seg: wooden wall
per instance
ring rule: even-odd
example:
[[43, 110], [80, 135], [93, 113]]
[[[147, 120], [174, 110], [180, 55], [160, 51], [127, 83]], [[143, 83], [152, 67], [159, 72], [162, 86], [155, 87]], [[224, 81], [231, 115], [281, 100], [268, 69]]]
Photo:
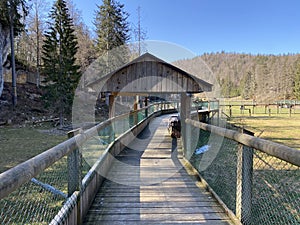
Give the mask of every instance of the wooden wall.
[[186, 92], [197, 93], [211, 91], [212, 85], [198, 78], [193, 76], [182, 70], [155, 57], [149, 54], [139, 58], [117, 70], [87, 85], [89, 87], [95, 90], [103, 92], [112, 92], [157, 93], [181, 93]]

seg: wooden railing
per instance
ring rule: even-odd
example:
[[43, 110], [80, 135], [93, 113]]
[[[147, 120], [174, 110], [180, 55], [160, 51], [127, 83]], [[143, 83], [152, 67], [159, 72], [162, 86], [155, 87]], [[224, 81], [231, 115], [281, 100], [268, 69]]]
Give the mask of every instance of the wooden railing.
[[215, 126], [189, 119], [187, 119], [185, 124], [189, 124], [199, 128], [213, 133], [235, 141], [241, 144], [261, 151], [290, 163], [297, 166], [300, 166], [300, 151], [296, 149], [291, 148], [287, 146], [263, 139], [245, 134], [232, 130], [227, 129]]
[[[52, 220], [51, 224], [64, 224], [68, 223], [75, 224], [80, 224], [82, 218], [85, 214], [103, 180], [103, 176], [109, 169], [114, 156], [115, 156], [141, 132], [147, 125], [152, 118], [163, 113], [175, 112], [176, 110], [172, 103], [157, 103], [133, 112], [115, 117], [101, 123], [89, 129], [84, 131], [80, 129], [71, 132], [69, 139], [38, 155], [19, 165], [0, 174], [0, 200], [3, 199], [44, 171], [52, 165], [67, 156], [68, 170], [68, 189], [67, 200], [56, 217]], [[79, 161], [81, 160], [81, 153], [79, 149], [87, 140], [98, 135], [100, 131], [117, 121], [124, 119], [129, 120], [135, 116], [134, 123], [130, 125], [130, 129], [116, 137], [112, 137], [113, 141], [108, 145], [104, 152], [83, 178], [80, 177], [82, 173]], [[143, 115], [143, 118], [138, 118], [139, 113]]]
[[[237, 154], [236, 158], [237, 162], [231, 164], [236, 165], [236, 181], [232, 181], [236, 187], [235, 200], [235, 204], [236, 208], [231, 210], [235, 211], [235, 216], [244, 224], [250, 224], [253, 220], [251, 212], [252, 210], [253, 197], [252, 188], [253, 184], [252, 184], [254, 173], [254, 150], [266, 154], [266, 158], [276, 157], [277, 161], [273, 164], [267, 162], [256, 153], [256, 162], [260, 160], [267, 165], [268, 168], [259, 168], [258, 172], [263, 170], [270, 171], [273, 166], [276, 167], [274, 171], [280, 170], [284, 167], [284, 171], [295, 171], [295, 175], [299, 171], [300, 163], [300, 150], [294, 149], [281, 144], [276, 143], [236, 131], [215, 126], [203, 123], [190, 119], [186, 119], [186, 125], [199, 129], [224, 138], [225, 139], [234, 141], [237, 147], [232, 146], [229, 148], [235, 148], [238, 150], [233, 154]], [[227, 163], [226, 161], [235, 160], [235, 156], [232, 155], [227, 158], [223, 158], [217, 162]], [[210, 189], [210, 183], [206, 182], [199, 170], [199, 175], [203, 181]], [[210, 169], [209, 174], [218, 174], [220, 171]], [[274, 209], [270, 208], [268, 213], [274, 212], [276, 205], [274, 205]], [[219, 198], [218, 193], [214, 193], [216, 197], [221, 200], [221, 204], [225, 203]], [[220, 182], [216, 186], [221, 186], [225, 185]], [[228, 175], [235, 179], [233, 173]], [[296, 194], [290, 198], [295, 200]], [[272, 196], [266, 196], [265, 199], [272, 198]], [[298, 182], [294, 180], [291, 186]], [[284, 193], [288, 193], [288, 191], [283, 189]], [[299, 210], [299, 204], [295, 210]], [[280, 174], [283, 179], [285, 179], [285, 177]], [[278, 211], [282, 210], [278, 206]], [[255, 201], [260, 201], [260, 199], [256, 199]], [[293, 219], [297, 218], [296, 214]], [[287, 162], [290, 166], [286, 166]], [[223, 166], [221, 170], [225, 170]], [[284, 187], [288, 184], [284, 183]], [[282, 215], [283, 219], [286, 215]], [[221, 149], [220, 151], [225, 151]]]

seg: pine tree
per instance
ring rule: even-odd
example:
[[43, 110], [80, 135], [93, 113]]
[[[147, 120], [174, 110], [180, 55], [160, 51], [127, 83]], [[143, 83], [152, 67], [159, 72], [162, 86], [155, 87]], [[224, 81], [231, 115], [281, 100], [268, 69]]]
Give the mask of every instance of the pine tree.
[[63, 126], [63, 117], [70, 114], [75, 90], [80, 77], [79, 66], [75, 64], [76, 59], [75, 57], [77, 50], [77, 41], [75, 35], [74, 36], [73, 22], [69, 15], [65, 0], [57, 0], [54, 5], [49, 16], [52, 20], [49, 31], [46, 32], [45, 37], [45, 41], [43, 47], [43, 58], [44, 67], [43, 71], [46, 76], [45, 80], [47, 93], [45, 97], [47, 104], [56, 105], [60, 116], [60, 125]]
[[248, 99], [252, 98], [255, 99], [256, 83], [255, 79], [255, 75], [251, 71], [247, 71], [247, 72], [244, 78], [242, 79], [241, 84], [242, 88], [241, 93], [243, 98]]
[[127, 50], [124, 46], [129, 39], [129, 25], [127, 19], [129, 15], [124, 9], [124, 5], [114, 0], [103, 0], [103, 5], [97, 6], [99, 11], [96, 11], [96, 17], [94, 23], [96, 27], [97, 40], [96, 41], [96, 47], [98, 56], [106, 56], [107, 58], [108, 66], [111, 68], [115, 68], [127, 62], [128, 55]]

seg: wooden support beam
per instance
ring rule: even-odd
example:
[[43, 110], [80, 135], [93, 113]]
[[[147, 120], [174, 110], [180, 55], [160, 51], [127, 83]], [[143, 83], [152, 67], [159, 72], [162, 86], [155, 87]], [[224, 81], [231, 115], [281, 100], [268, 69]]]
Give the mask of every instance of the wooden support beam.
[[148, 107], [147, 109], [148, 103], [148, 98], [146, 95], [145, 100], [145, 108], [146, 106], [145, 112], [145, 116], [148, 117]]
[[236, 203], [236, 216], [242, 223], [246, 225], [251, 223], [252, 206], [252, 191], [253, 169], [253, 149], [242, 144], [239, 144], [237, 155], [237, 168]]
[[130, 97], [134, 97], [138, 94], [140, 96], [147, 96], [150, 94], [146, 93], [135, 93], [131, 92], [133, 93], [127, 92], [114, 92], [114, 95], [117, 96], [123, 96]]
[[109, 118], [113, 118], [115, 114], [115, 108], [114, 106], [115, 96], [114, 94], [110, 94], [109, 97]]
[[138, 122], [138, 116], [137, 112], [138, 108], [138, 99], [137, 97], [136, 101], [135, 101], [133, 106], [134, 110], [134, 116], [133, 114], [134, 118], [134, 124], [135, 126]]
[[184, 151], [183, 151], [186, 158], [189, 159], [189, 155], [191, 140], [191, 130], [189, 125], [188, 127], [185, 123], [185, 119], [190, 119], [191, 113], [191, 97], [186, 94], [188, 93], [184, 93], [182, 94], [181, 95], [181, 101], [180, 114], [182, 126], [182, 138]]

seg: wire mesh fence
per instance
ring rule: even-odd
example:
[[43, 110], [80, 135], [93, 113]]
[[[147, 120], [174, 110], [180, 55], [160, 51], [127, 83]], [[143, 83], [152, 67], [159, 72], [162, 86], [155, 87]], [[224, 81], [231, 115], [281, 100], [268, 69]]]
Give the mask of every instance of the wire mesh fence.
[[[208, 147], [207, 151], [202, 153], [195, 151], [192, 156], [190, 160], [192, 164], [200, 173], [204, 179], [208, 182], [211, 187], [218, 195], [227, 206], [230, 209], [235, 213], [236, 203], [236, 178], [237, 156], [237, 145], [234, 141], [227, 139], [223, 139], [217, 140], [221, 137], [214, 135], [209, 132], [204, 130], [200, 130], [198, 144], [196, 149], [201, 149], [201, 147], [206, 146]], [[193, 134], [197, 128], [193, 127]], [[218, 141], [223, 142], [219, 145]]]
[[[75, 189], [80, 187], [82, 180], [88, 173], [97, 160], [102, 157], [109, 145], [121, 135], [151, 114], [161, 109], [161, 105], [152, 105], [146, 109], [142, 109], [132, 114], [121, 116], [102, 126], [100, 130], [86, 140], [83, 144], [78, 146], [78, 149], [63, 157], [46, 169], [39, 173], [39, 175], [31, 179], [31, 174], [26, 174], [25, 170], [23, 175], [28, 177], [28, 181], [4, 198], [0, 199], [0, 224], [49, 224], [62, 208]], [[75, 151], [78, 151], [79, 157], [74, 162], [74, 158], [70, 157]], [[137, 119], [135, 123], [131, 123], [134, 118], [135, 114]], [[78, 174], [74, 171], [78, 169]], [[69, 187], [73, 185], [75, 187]]]
[[254, 165], [253, 188], [252, 215], [252, 224], [275, 224], [279, 225], [284, 224], [300, 224], [300, 171], [298, 166], [295, 166], [289, 163], [256, 150], [254, 153]]
[[1, 224], [48, 224], [62, 206], [67, 196], [67, 180], [68, 182], [67, 173], [67, 159], [64, 157], [52, 166], [47, 169], [35, 178], [24, 184], [5, 198], [0, 200], [0, 212]]
[[[261, 225], [276, 224], [280, 225], [285, 224], [300, 224], [300, 167], [265, 153], [259, 150], [252, 151], [251, 148], [244, 146], [233, 140], [226, 138], [223, 139], [221, 144], [217, 145], [215, 142], [217, 135], [201, 129], [199, 133], [199, 139], [196, 149], [192, 149], [193, 153], [190, 159], [192, 164], [229, 209], [237, 215], [242, 214], [240, 220], [245, 224]], [[251, 152], [250, 160], [245, 166], [245, 158], [239, 158], [241, 154], [247, 153]], [[248, 178], [245, 175], [245, 168], [249, 169]], [[192, 133], [196, 133], [196, 127], [192, 127]], [[204, 152], [204, 146], [208, 146]], [[243, 175], [239, 179], [239, 173]]]
[[[68, 193], [71, 185], [76, 185], [76, 174], [74, 170], [79, 170], [76, 166], [72, 168], [74, 158], [69, 159], [68, 156], [65, 156], [31, 180], [23, 185], [6, 197], [0, 200], [0, 224], [49, 224], [62, 207], [67, 199], [72, 193]], [[88, 172], [96, 161], [102, 156], [109, 144], [115, 140], [121, 133], [129, 129], [128, 117], [111, 123], [99, 131], [99, 134], [90, 138], [80, 147], [81, 159], [79, 163], [80, 173], [80, 181]], [[118, 129], [114, 129], [114, 125], [118, 126]], [[120, 124], [125, 124], [124, 126], [120, 126]], [[26, 177], [26, 173], [24, 170], [24, 174]]]

